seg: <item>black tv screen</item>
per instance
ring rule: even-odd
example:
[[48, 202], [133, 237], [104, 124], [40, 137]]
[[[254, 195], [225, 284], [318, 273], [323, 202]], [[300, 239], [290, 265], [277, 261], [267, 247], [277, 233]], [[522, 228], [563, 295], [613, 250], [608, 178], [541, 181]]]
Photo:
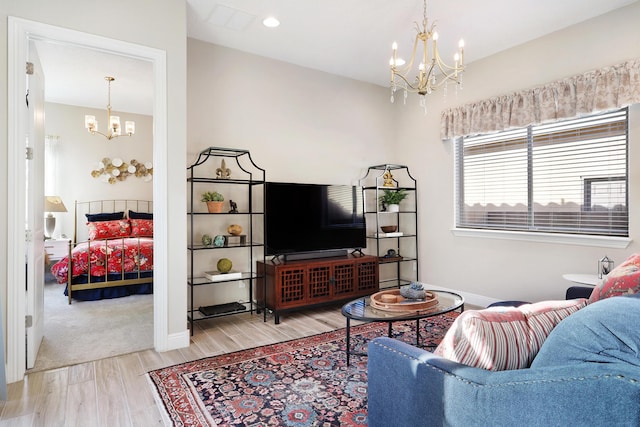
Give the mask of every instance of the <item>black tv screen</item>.
[[278, 255], [339, 249], [360, 249], [366, 246], [366, 231], [361, 188], [356, 186], [285, 183], [267, 182], [265, 200], [265, 255]]

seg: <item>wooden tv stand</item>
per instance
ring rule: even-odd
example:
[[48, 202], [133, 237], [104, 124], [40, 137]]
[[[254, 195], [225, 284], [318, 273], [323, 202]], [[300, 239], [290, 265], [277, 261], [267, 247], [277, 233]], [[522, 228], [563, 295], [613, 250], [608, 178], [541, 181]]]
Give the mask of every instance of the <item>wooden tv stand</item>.
[[258, 278], [256, 286], [256, 296], [259, 307], [266, 307], [274, 312], [275, 324], [279, 324], [279, 314], [283, 312], [349, 300], [374, 293], [379, 290], [378, 267], [378, 257], [367, 255], [349, 255], [344, 257], [316, 259], [282, 262], [271, 260], [257, 262], [257, 270]]

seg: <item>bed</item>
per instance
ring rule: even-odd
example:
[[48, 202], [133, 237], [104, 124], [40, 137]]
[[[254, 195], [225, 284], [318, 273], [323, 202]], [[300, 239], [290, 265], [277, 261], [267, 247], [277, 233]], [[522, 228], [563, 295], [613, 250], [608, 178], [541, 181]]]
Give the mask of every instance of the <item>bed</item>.
[[148, 294], [153, 292], [153, 205], [151, 201], [141, 200], [98, 200], [98, 201], [75, 202], [74, 237], [69, 249], [69, 254], [51, 267], [51, 271], [58, 283], [66, 285], [65, 294], [70, 305], [73, 299], [80, 300], [94, 300], [123, 297], [135, 294]]

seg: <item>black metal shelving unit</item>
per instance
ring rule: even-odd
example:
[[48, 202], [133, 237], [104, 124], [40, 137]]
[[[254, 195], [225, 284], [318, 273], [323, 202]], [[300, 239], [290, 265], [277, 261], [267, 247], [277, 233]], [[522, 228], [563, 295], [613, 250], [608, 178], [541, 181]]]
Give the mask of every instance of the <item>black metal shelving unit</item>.
[[[192, 336], [194, 331], [194, 322], [217, 317], [249, 312], [260, 311], [260, 304], [255, 299], [255, 287], [260, 277], [256, 268], [256, 262], [261, 259], [264, 263], [264, 228], [265, 170], [256, 165], [248, 150], [214, 147], [209, 147], [199, 153], [197, 160], [187, 168], [188, 174], [187, 180], [189, 199], [188, 211], [189, 225], [188, 236], [189, 276], [186, 280], [190, 290], [189, 296], [188, 321]], [[215, 287], [231, 282], [245, 283], [246, 297], [244, 301], [233, 301], [202, 307], [196, 305], [194, 292], [196, 288], [210, 286], [215, 293]], [[204, 254], [238, 260], [243, 267], [239, 277], [212, 281], [203, 274], [212, 267], [203, 267], [201, 258]], [[225, 194], [232, 194], [238, 207], [237, 212], [232, 213], [228, 210], [218, 213], [209, 213], [201, 200], [201, 192], [216, 190], [225, 196], [225, 206], [231, 199]], [[242, 222], [245, 239], [228, 239], [224, 246], [203, 245], [202, 240], [202, 233], [196, 231], [204, 226], [212, 231], [205, 234], [226, 235], [229, 224]]]
[[[383, 164], [369, 167], [364, 177], [359, 182], [363, 192], [363, 210], [366, 217], [367, 227], [367, 253], [378, 256], [380, 271], [380, 289], [397, 288], [418, 280], [419, 275], [418, 248], [417, 187], [417, 180], [411, 175], [407, 165]], [[396, 212], [384, 211], [378, 199], [383, 193], [385, 189], [394, 190], [405, 190], [408, 196], [405, 200], [400, 203], [400, 210]], [[379, 228], [386, 225], [397, 225], [397, 230], [392, 233], [385, 233]], [[388, 250], [395, 251], [396, 256], [389, 256]]]

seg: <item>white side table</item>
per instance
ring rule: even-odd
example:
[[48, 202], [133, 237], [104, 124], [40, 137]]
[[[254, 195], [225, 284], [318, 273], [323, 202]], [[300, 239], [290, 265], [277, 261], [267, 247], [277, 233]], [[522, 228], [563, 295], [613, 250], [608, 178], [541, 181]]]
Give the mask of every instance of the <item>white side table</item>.
[[592, 286], [596, 286], [602, 279], [598, 278], [598, 275], [594, 274], [573, 274], [562, 274], [564, 279], [578, 284]]
[[44, 249], [48, 256], [50, 262], [56, 262], [68, 255], [70, 239], [60, 238], [62, 239], [49, 239], [45, 240], [44, 245]]

